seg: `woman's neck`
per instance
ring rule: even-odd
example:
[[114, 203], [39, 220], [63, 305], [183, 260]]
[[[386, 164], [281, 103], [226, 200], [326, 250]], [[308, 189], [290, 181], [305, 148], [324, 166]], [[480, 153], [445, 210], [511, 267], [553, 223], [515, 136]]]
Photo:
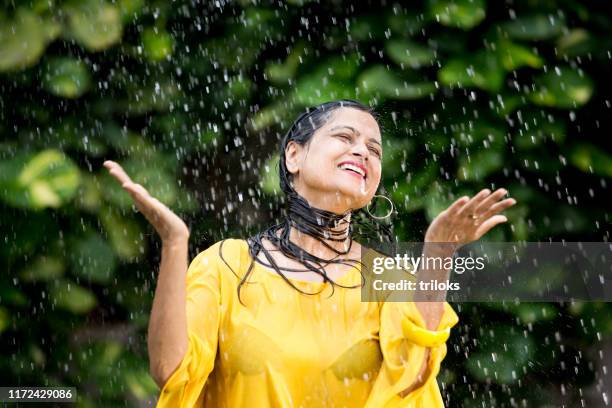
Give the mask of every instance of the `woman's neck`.
[[[290, 232], [289, 237], [290, 241], [312, 255], [324, 259], [331, 259], [338, 256], [338, 253], [343, 253], [349, 250], [351, 244], [351, 240], [349, 235], [350, 231], [349, 227], [350, 223], [350, 213], [341, 224], [333, 228], [329, 228], [330, 233], [330, 237], [335, 239], [318, 238], [300, 231], [292, 226]], [[338, 252], [336, 252], [324, 245], [322, 241]]]

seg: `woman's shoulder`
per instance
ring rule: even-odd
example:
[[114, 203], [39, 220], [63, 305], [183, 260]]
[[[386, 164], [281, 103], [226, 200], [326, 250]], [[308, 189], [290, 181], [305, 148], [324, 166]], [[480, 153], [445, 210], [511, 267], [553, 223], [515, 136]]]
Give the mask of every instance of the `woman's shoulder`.
[[226, 238], [217, 241], [205, 249], [200, 251], [194, 258], [191, 263], [192, 266], [202, 265], [203, 264], [216, 267], [219, 271], [224, 270], [232, 271], [235, 274], [242, 270], [244, 266], [248, 264], [249, 253], [247, 240], [239, 238]]
[[228, 237], [217, 241], [212, 244], [206, 248], [198, 252], [197, 256], [205, 255], [213, 255], [222, 253], [225, 254], [227, 253], [233, 255], [242, 251], [246, 248], [248, 248], [248, 244], [246, 240], [239, 238]]

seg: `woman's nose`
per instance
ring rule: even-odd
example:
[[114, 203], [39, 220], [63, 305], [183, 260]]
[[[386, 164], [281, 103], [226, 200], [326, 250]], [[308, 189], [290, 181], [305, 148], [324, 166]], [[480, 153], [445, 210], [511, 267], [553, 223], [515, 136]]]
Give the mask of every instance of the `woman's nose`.
[[363, 157], [364, 160], [368, 160], [368, 148], [362, 144], [358, 144], [358, 145], [353, 147], [353, 152], [352, 150], [353, 155], [361, 157]]
[[360, 143], [355, 143], [352, 150], [352, 154], [358, 156], [362, 157], [367, 160], [368, 158], [368, 151], [369, 153], [367, 146], [364, 145], [366, 144]]

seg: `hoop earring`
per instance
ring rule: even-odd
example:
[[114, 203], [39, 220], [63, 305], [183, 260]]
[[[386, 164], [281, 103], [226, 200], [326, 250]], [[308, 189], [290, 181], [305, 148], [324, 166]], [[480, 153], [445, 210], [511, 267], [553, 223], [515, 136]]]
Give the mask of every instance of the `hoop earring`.
[[366, 207], [366, 211], [372, 218], [377, 219], [384, 219], [388, 218], [392, 214], [394, 210], [394, 206], [392, 201], [387, 197], [383, 195], [374, 195], [374, 197], [380, 197], [384, 198], [389, 202], [391, 206], [391, 210], [390, 211], [387, 215], [383, 216], [376, 216], [371, 214], [369, 210], [370, 202]]

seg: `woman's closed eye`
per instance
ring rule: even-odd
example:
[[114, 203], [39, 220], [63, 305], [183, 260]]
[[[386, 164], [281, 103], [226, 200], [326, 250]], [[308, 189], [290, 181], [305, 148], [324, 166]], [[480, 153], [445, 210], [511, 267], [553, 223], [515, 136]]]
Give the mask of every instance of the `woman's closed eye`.
[[373, 154], [379, 158], [382, 158], [382, 156], [381, 152], [377, 149], [373, 147], [371, 147], [370, 150]]
[[339, 135], [336, 135], [342, 139], [349, 141], [353, 140], [352, 139], [352, 137], [350, 135], [346, 134], [338, 134]]
[[[369, 147], [369, 149], [374, 155], [380, 159], [382, 159], [382, 154], [379, 150], [374, 147]], [[340, 138], [349, 142], [352, 142], [352, 136], [351, 136], [347, 134], [338, 134], [334, 136], [336, 136]]]

